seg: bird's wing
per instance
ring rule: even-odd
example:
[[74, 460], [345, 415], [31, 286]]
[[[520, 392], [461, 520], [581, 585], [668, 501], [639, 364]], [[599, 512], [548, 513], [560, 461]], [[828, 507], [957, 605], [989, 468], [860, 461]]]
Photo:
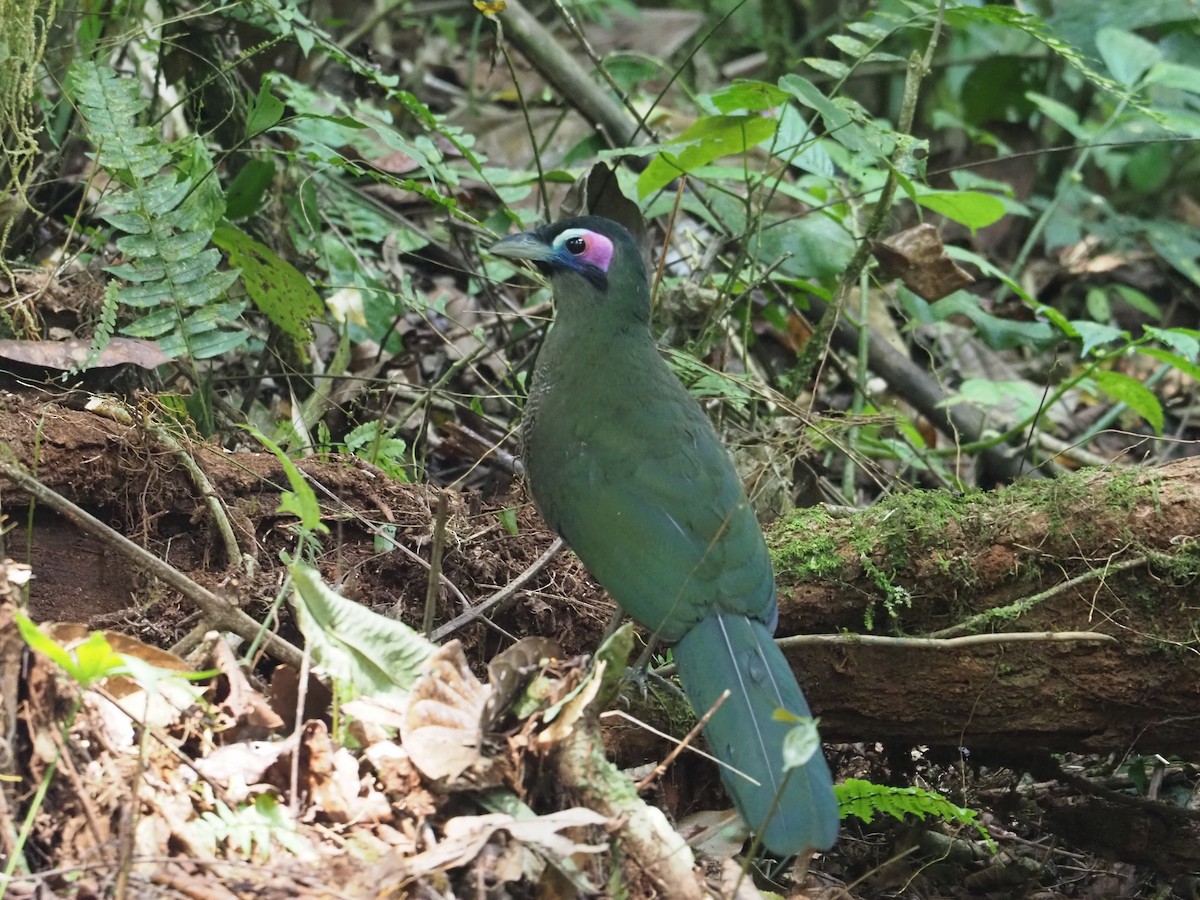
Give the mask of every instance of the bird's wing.
[[555, 463], [558, 477], [534, 481], [543, 485], [536, 498], [548, 519], [626, 612], [669, 642], [677, 640], [694, 622], [715, 611], [738, 612], [774, 625], [774, 581], [761, 531], [726, 453], [706, 420], [690, 420], [679, 426], [680, 434], [663, 437], [663, 422], [646, 423], [646, 430], [638, 430], [636, 421], [614, 429], [613, 423], [563, 438]]

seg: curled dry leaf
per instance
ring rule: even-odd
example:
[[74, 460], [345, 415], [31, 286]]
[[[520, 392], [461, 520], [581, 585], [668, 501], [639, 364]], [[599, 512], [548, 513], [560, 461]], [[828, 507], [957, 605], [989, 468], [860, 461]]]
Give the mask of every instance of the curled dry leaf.
[[899, 279], [912, 291], [930, 302], [940, 299], [974, 282], [974, 278], [955, 263], [947, 254], [937, 228], [926, 222], [895, 234], [872, 246], [872, 252], [879, 263], [884, 276], [889, 279]]
[[268, 781], [266, 773], [298, 744], [294, 735], [283, 741], [247, 741], [218, 748], [205, 757], [194, 761], [193, 768], [204, 778], [220, 786], [223, 792], [222, 798], [227, 804], [235, 805], [246, 800], [254, 793], [259, 793]]
[[443, 840], [434, 847], [399, 862], [405, 878], [414, 878], [471, 864], [498, 830], [506, 831], [513, 839], [529, 849], [554, 859], [568, 859], [577, 853], [598, 853], [607, 850], [607, 843], [587, 844], [572, 839], [561, 834], [564, 829], [608, 825], [606, 817], [589, 809], [576, 807], [529, 819], [518, 819], [508, 814], [496, 813], [470, 817], [457, 817], [446, 821]]
[[384, 821], [390, 817], [391, 807], [386, 797], [370, 783], [373, 779], [364, 782], [359, 773], [359, 762], [349, 750], [334, 743], [323, 721], [314, 720], [305, 724], [300, 743], [302, 795], [307, 795], [313, 808], [332, 821], [343, 824], [358, 821]]
[[541, 637], [525, 637], [495, 656], [488, 664], [488, 676], [492, 694], [487, 703], [485, 723], [489, 727], [513, 705], [532, 679], [541, 670], [545, 661], [562, 657], [561, 646], [552, 639]]
[[426, 673], [413, 686], [401, 723], [402, 742], [413, 763], [426, 778], [452, 783], [469, 771], [478, 776], [491, 768], [491, 760], [482, 754], [482, 724], [484, 709], [492, 690], [471, 673], [459, 641], [451, 641], [437, 650], [429, 660]]
[[272, 708], [265, 696], [251, 685], [226, 641], [214, 633], [209, 644], [211, 665], [222, 673], [226, 687], [224, 698], [220, 704], [221, 709], [233, 726], [223, 736], [224, 740], [262, 739], [274, 733], [285, 725], [282, 717]]

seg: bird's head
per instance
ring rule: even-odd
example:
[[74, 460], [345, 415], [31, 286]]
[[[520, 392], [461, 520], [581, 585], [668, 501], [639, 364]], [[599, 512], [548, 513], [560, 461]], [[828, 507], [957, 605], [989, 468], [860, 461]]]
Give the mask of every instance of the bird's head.
[[649, 285], [643, 261], [634, 238], [625, 227], [614, 221], [596, 215], [568, 219], [530, 231], [504, 238], [489, 248], [492, 254], [508, 258], [529, 260], [549, 277], [562, 313], [572, 314], [573, 298], [578, 297], [585, 301], [580, 311], [594, 314], [602, 309], [611, 314], [630, 314], [644, 321], [649, 316]]

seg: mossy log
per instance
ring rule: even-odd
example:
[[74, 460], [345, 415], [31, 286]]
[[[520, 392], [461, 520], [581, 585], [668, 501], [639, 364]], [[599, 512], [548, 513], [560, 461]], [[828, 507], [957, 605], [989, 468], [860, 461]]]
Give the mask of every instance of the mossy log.
[[1117, 468], [1076, 473], [1061, 479], [1023, 482], [995, 492], [915, 492], [891, 498], [864, 512], [840, 518], [820, 509], [802, 510], [768, 531], [778, 571], [781, 617], [777, 636], [826, 634], [830, 639], [796, 638], [786, 649], [829, 741], [877, 740], [1025, 753], [1033, 749], [1181, 753], [1200, 748], [1200, 461], [1191, 458], [1157, 469]]

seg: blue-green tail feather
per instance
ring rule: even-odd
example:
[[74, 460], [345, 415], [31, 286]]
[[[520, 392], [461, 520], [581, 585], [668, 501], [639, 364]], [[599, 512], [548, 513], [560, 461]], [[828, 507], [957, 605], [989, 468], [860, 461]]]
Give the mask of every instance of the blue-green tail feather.
[[809, 708], [786, 660], [764, 623], [736, 614], [717, 614], [699, 621], [675, 644], [674, 653], [683, 686], [698, 716], [711, 709], [727, 687], [732, 693], [706, 725], [705, 734], [713, 754], [723, 761], [758, 781], [759, 785], [723, 768], [722, 778], [740, 813], [768, 849], [780, 855], [827, 849], [836, 840], [839, 818], [829, 768], [819, 750], [802, 768], [792, 770], [785, 781], [782, 754], [784, 738], [793, 725], [774, 718], [774, 710], [781, 707], [798, 716], [811, 716]]

